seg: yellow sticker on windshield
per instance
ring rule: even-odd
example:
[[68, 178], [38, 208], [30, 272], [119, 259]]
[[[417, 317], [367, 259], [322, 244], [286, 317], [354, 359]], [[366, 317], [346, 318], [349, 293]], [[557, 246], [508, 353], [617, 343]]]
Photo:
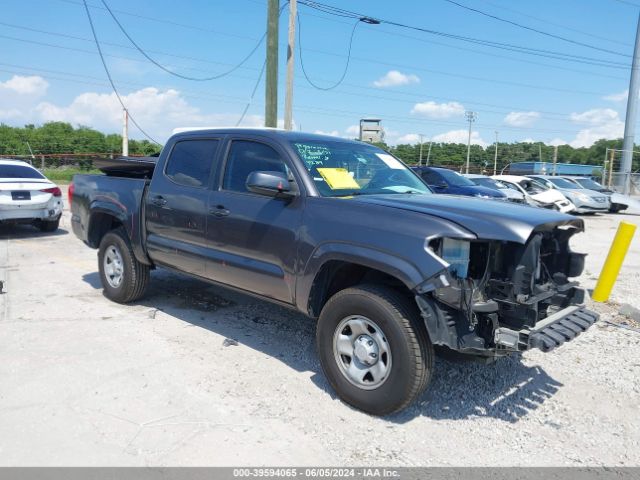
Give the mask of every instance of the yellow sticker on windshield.
[[317, 170], [332, 190], [343, 189], [360, 189], [360, 186], [345, 168], [317, 168]]

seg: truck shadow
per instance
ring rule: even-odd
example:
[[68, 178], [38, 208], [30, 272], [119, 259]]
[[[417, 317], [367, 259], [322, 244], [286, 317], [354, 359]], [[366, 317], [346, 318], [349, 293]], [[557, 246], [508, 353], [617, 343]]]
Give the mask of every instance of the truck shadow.
[[[233, 348], [234, 341], [277, 359], [296, 371], [315, 373], [310, 377], [314, 384], [332, 397], [337, 398], [323, 374], [317, 358], [315, 344], [315, 321], [299, 313], [240, 293], [167, 271], [154, 271], [146, 297], [136, 304], [149, 308], [149, 317], [154, 318], [161, 311], [191, 325], [208, 330], [228, 339], [220, 348]], [[439, 420], [463, 420], [468, 418], [489, 417], [512, 423], [528, 415], [556, 393], [562, 384], [548, 375], [542, 367], [525, 365], [519, 356], [511, 356], [488, 365], [471, 362], [454, 362], [437, 357], [430, 387], [415, 404], [400, 413], [385, 417], [386, 421], [402, 424], [421, 416]], [[98, 272], [85, 274], [83, 280], [95, 289], [101, 289]]]

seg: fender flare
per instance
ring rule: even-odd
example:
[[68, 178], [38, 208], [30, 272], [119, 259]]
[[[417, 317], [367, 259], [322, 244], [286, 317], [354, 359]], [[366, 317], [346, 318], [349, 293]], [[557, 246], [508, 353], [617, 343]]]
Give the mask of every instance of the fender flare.
[[378, 270], [396, 278], [412, 290], [425, 279], [424, 275], [416, 265], [408, 260], [391, 253], [364, 246], [345, 243], [326, 243], [317, 247], [308, 259], [296, 289], [296, 305], [302, 312], [309, 312], [309, 304], [310, 296], [316, 277], [326, 263], [335, 260], [347, 262]]

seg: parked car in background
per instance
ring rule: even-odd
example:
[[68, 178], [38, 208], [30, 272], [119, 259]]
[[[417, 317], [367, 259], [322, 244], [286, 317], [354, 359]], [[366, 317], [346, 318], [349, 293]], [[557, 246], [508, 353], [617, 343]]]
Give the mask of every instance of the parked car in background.
[[524, 194], [517, 190], [509, 187], [502, 182], [494, 179], [485, 175], [472, 174], [463, 175], [477, 185], [480, 186], [496, 190], [504, 194], [508, 200], [517, 203], [526, 203], [524, 196]]
[[568, 213], [575, 210], [575, 206], [561, 193], [557, 189], [552, 189], [530, 178], [524, 176], [506, 175], [497, 175], [490, 177], [502, 182], [508, 186], [515, 189], [524, 195], [526, 202], [530, 205], [545, 208], [557, 210], [564, 213]]
[[505, 194], [495, 189], [477, 185], [469, 179], [458, 173], [450, 169], [433, 167], [412, 167], [435, 193], [459, 195], [502, 200], [508, 199]]
[[63, 206], [61, 190], [37, 170], [26, 162], [6, 159], [0, 159], [0, 223], [5, 224], [28, 223], [35, 225], [43, 231], [50, 232], [58, 229]]
[[612, 190], [607, 188], [596, 181], [588, 177], [564, 176], [567, 180], [574, 182], [580, 187], [607, 195], [610, 201], [609, 212], [616, 213], [620, 211], [625, 210], [634, 202], [629, 196], [620, 194]]
[[576, 213], [590, 213], [605, 212], [609, 210], [610, 206], [609, 198], [605, 194], [586, 189], [564, 178], [558, 176], [538, 175], [528, 175], [528, 177], [536, 180], [553, 189], [557, 189], [575, 205], [576, 209]]

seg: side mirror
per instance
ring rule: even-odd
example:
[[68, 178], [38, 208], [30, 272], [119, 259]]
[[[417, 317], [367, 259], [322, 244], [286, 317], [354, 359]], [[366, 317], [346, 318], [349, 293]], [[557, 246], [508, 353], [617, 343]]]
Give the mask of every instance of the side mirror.
[[290, 197], [296, 195], [291, 190], [287, 176], [283, 172], [265, 171], [254, 171], [247, 177], [246, 186], [250, 192], [262, 195], [274, 197], [280, 196], [283, 197]]

